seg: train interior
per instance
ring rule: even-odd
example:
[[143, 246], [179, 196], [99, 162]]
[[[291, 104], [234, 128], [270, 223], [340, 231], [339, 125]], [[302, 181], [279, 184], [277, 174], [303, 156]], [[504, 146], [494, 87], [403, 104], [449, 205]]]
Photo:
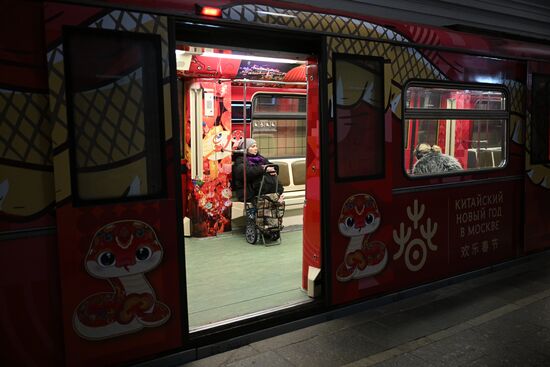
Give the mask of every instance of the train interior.
[[[313, 301], [302, 287], [303, 225], [303, 212], [306, 188], [305, 170], [306, 164], [307, 106], [306, 55], [293, 54], [180, 43], [176, 48], [180, 118], [183, 214], [184, 239], [190, 331], [196, 331], [275, 311], [299, 306]], [[234, 189], [234, 162], [238, 154], [244, 158], [241, 143], [249, 137], [256, 141], [260, 154], [278, 166], [278, 183], [283, 186], [284, 213], [280, 235], [272, 237], [259, 235], [255, 244], [248, 243], [245, 237], [247, 226], [245, 203], [239, 200]]]
[[430, 146], [432, 151], [438, 152], [456, 159], [459, 165], [459, 170], [485, 170], [505, 166], [507, 129], [506, 120], [506, 96], [503, 90], [493, 87], [489, 89], [480, 89], [448, 88], [414, 85], [407, 88], [405, 107], [405, 132], [404, 161], [406, 173], [411, 176], [422, 174], [432, 174], [436, 172], [424, 170], [415, 170], [418, 159], [417, 151], [423, 144], [425, 149]]

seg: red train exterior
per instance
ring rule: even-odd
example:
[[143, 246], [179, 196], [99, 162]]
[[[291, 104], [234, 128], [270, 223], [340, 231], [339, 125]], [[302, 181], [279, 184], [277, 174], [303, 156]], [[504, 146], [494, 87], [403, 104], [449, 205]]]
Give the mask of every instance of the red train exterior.
[[[327, 10], [276, 2], [245, 3], [221, 0], [200, 2], [223, 10], [219, 18], [199, 15], [195, 2], [166, 0], [59, 2], [24, 0], [6, 5], [0, 69], [1, 98], [0, 183], [0, 244], [5, 249], [0, 268], [1, 331], [5, 338], [0, 351], [3, 366], [65, 365], [70, 366], [121, 365], [140, 362], [238, 336], [266, 327], [515, 259], [550, 247], [550, 112], [540, 95], [550, 95], [550, 46], [350, 14], [327, 14]], [[304, 211], [303, 258], [303, 288], [307, 288], [309, 269], [321, 270], [322, 294], [312, 307], [196, 336], [189, 332], [182, 220], [191, 208], [184, 198], [192, 186], [189, 174], [180, 175], [182, 157], [180, 148], [185, 112], [178, 94], [175, 53], [181, 22], [223, 27], [247, 34], [270, 32], [272, 39], [296, 35], [310, 40], [319, 51], [307, 60], [306, 205]], [[120, 84], [109, 94], [84, 72], [91, 68], [106, 78], [140, 62], [142, 70], [157, 64], [158, 73], [128, 74], [128, 83], [144, 83], [142, 99], [152, 101], [152, 110], [143, 110], [144, 120], [152, 116], [158, 125], [137, 124], [128, 136], [113, 138], [109, 147], [93, 148], [93, 140], [100, 132], [86, 132], [86, 113], [71, 112], [68, 106], [78, 98], [120, 107], [120, 113], [130, 113], [131, 98]], [[414, 175], [415, 149], [424, 133], [447, 154], [454, 154], [464, 171], [448, 174]], [[122, 249], [132, 249], [143, 266], [127, 279], [109, 267], [114, 238]], [[505, 134], [493, 147], [488, 139], [469, 142], [478, 127]], [[487, 99], [498, 98], [498, 106], [475, 109], [468, 97], [478, 92]], [[436, 108], [423, 102], [436, 92], [443, 96]], [[120, 249], [126, 271], [137, 262]], [[235, 100], [252, 99], [253, 88], [235, 95]], [[92, 142], [79, 147], [70, 137], [76, 134]], [[481, 165], [482, 156], [491, 157], [492, 164]], [[90, 40], [86, 47], [77, 45], [81, 39]], [[129, 153], [116, 153], [122, 144]], [[410, 97], [416, 89], [424, 97]], [[146, 172], [145, 176], [134, 177], [134, 172]], [[128, 200], [119, 201], [121, 191]]]

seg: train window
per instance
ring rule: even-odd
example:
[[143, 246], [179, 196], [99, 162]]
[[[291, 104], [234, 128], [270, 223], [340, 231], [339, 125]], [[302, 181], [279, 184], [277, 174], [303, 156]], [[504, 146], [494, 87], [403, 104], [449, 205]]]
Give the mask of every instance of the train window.
[[550, 79], [550, 75], [546, 75], [534, 74], [532, 88], [532, 113], [531, 132], [530, 136], [531, 142], [531, 164], [542, 164], [550, 162]]
[[[241, 101], [231, 101], [231, 106], [232, 122], [238, 123], [242, 123], [243, 121], [243, 102]], [[251, 104], [250, 102], [246, 102], [246, 121], [249, 122], [251, 121]]]
[[266, 94], [262, 93], [254, 95], [253, 102], [253, 114], [251, 135], [258, 143], [261, 148], [263, 155], [269, 158], [279, 158], [302, 157], [306, 156], [306, 95]]
[[68, 109], [73, 199], [77, 202], [124, 201], [134, 197], [147, 197], [163, 195], [164, 187], [163, 151], [164, 129], [162, 98], [162, 81], [160, 51], [160, 41], [159, 36], [110, 31], [69, 28], [64, 31], [65, 71], [67, 86], [67, 105]]
[[306, 99], [305, 95], [284, 95], [270, 94], [268, 95], [263, 94], [259, 95], [256, 95], [253, 100], [254, 104], [254, 113], [261, 115], [263, 112], [271, 115], [282, 115], [297, 114], [301, 116], [305, 115], [306, 111]]
[[383, 85], [383, 60], [378, 58], [371, 58], [362, 56], [335, 54], [333, 63], [334, 71], [334, 105], [336, 152], [336, 172], [339, 180], [355, 179], [369, 177], [380, 177], [384, 175], [384, 122], [383, 99], [384, 94]]
[[505, 99], [503, 91], [449, 88], [445, 87], [411, 86], [406, 90], [406, 107], [410, 109], [434, 110], [443, 109], [472, 110], [480, 110], [505, 111]]
[[438, 124], [434, 124], [428, 120], [419, 120], [417, 124], [417, 132], [418, 136], [417, 140], [420, 141], [427, 142], [431, 144], [436, 144], [438, 136], [439, 126]]
[[508, 116], [506, 94], [504, 88], [484, 85], [436, 85], [425, 83], [413, 82], [405, 87], [404, 132], [405, 141], [404, 158], [405, 170], [409, 176], [451, 174], [474, 170], [499, 168], [504, 166], [506, 161], [506, 135]]

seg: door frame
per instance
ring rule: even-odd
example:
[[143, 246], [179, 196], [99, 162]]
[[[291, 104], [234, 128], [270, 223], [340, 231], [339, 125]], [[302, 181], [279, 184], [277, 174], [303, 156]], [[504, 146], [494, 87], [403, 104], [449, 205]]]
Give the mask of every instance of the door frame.
[[[319, 126], [320, 134], [319, 139], [321, 172], [325, 172], [326, 160], [322, 158], [327, 155], [324, 142], [327, 137], [325, 120], [326, 112], [326, 64], [325, 37], [311, 32], [280, 30], [274, 31], [273, 27], [229, 24], [215, 22], [216, 28], [211, 27], [206, 21], [182, 17], [174, 20], [174, 43], [184, 42], [202, 44], [211, 44], [226, 48], [244, 48], [257, 50], [276, 51], [315, 55], [318, 61], [319, 115]], [[192, 345], [200, 346], [240, 336], [247, 333], [275, 326], [319, 313], [329, 302], [330, 291], [328, 287], [326, 273], [327, 265], [326, 226], [320, 226], [320, 231], [322, 260], [322, 278], [323, 296], [318, 300], [293, 308], [253, 317], [234, 323], [191, 332], [184, 330], [185, 338]], [[326, 175], [320, 174], [321, 210], [319, 222], [324, 224], [326, 214], [324, 208], [329, 195], [325, 183]], [[182, 300], [182, 306], [187, 313], [187, 295], [185, 290]], [[185, 274], [185, 256], [180, 256], [180, 267]], [[181, 286], [186, 288], [186, 282]], [[178, 134], [182, 133], [178, 128]]]

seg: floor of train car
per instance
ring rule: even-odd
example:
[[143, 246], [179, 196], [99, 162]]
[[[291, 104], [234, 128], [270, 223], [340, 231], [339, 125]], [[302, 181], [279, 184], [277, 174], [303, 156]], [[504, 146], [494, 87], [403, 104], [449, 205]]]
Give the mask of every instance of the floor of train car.
[[185, 238], [185, 246], [187, 277], [187, 290], [189, 314], [189, 326], [191, 330], [209, 326], [213, 326], [217, 323], [272, 309], [297, 305], [311, 301], [301, 286], [302, 278], [302, 225], [291, 225], [284, 228], [281, 234], [281, 244], [272, 246], [264, 246], [260, 238], [255, 246], [246, 242], [242, 227], [212, 238]]

